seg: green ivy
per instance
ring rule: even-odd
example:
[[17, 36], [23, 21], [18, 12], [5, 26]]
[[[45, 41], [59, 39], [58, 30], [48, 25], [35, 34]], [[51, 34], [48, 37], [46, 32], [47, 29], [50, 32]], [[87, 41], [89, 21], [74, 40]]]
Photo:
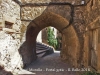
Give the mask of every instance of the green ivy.
[[58, 41], [55, 37], [54, 32], [49, 26], [47, 29], [47, 38], [48, 44], [52, 46], [56, 49], [58, 45]]

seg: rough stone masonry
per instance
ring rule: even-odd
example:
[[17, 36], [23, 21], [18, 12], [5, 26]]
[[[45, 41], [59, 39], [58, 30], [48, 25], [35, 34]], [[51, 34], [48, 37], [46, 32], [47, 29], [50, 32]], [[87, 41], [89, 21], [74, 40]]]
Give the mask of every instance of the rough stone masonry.
[[[99, 73], [100, 71], [100, 53], [99, 48], [100, 43], [99, 41], [100, 31], [99, 27], [100, 23], [100, 0], [84, 0], [85, 2], [83, 3], [79, 0], [34, 0], [1, 0], [0, 3], [0, 66], [4, 67], [4, 68], [6, 71], [17, 72], [17, 70], [19, 70], [25, 65], [27, 65], [36, 60], [35, 48], [36, 46], [36, 38], [39, 31], [44, 28], [48, 26], [53, 26], [59, 30], [60, 31], [62, 31], [62, 39], [63, 37], [62, 43], [63, 47], [62, 48], [61, 55], [61, 59], [71, 64], [76, 67], [81, 67], [85, 66], [86, 67], [91, 66], [95, 68]], [[52, 5], [59, 3], [57, 4], [66, 3], [66, 5]], [[92, 51], [91, 52], [91, 47], [94, 50]], [[93, 35], [95, 36], [97, 37], [93, 37]], [[97, 60], [92, 60], [95, 59]], [[51, 6], [50, 4], [51, 2]]]

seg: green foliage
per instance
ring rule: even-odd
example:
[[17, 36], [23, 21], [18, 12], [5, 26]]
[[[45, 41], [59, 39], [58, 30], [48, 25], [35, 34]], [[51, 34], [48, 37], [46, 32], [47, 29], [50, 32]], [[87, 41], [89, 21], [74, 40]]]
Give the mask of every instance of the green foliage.
[[82, 74], [83, 75], [100, 75], [99, 73], [89, 71]]
[[58, 41], [55, 37], [54, 32], [49, 26], [47, 30], [47, 34], [48, 38], [47, 36], [48, 44], [52, 46], [56, 49], [58, 45]]

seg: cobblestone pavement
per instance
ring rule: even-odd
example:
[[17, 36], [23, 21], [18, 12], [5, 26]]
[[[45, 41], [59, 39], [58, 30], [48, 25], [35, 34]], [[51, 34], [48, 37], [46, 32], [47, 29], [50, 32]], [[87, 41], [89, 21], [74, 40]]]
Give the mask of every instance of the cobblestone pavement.
[[55, 53], [48, 55], [44, 57], [40, 57], [39, 55], [38, 59], [27, 67], [26, 70], [35, 73], [33, 74], [26, 74], [29, 75], [78, 75], [74, 72], [70, 71], [68, 71], [68, 68], [72, 68], [67, 64], [65, 63], [60, 60], [60, 54], [57, 50]]

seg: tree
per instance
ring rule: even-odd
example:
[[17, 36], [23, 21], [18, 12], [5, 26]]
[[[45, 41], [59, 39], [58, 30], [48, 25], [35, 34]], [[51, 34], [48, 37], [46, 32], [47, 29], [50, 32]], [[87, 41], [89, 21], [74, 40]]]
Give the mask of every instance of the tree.
[[58, 44], [58, 42], [56, 38], [55, 37], [53, 29], [50, 28], [52, 27], [48, 27], [47, 30], [47, 36], [48, 44], [52, 46], [56, 49]]

